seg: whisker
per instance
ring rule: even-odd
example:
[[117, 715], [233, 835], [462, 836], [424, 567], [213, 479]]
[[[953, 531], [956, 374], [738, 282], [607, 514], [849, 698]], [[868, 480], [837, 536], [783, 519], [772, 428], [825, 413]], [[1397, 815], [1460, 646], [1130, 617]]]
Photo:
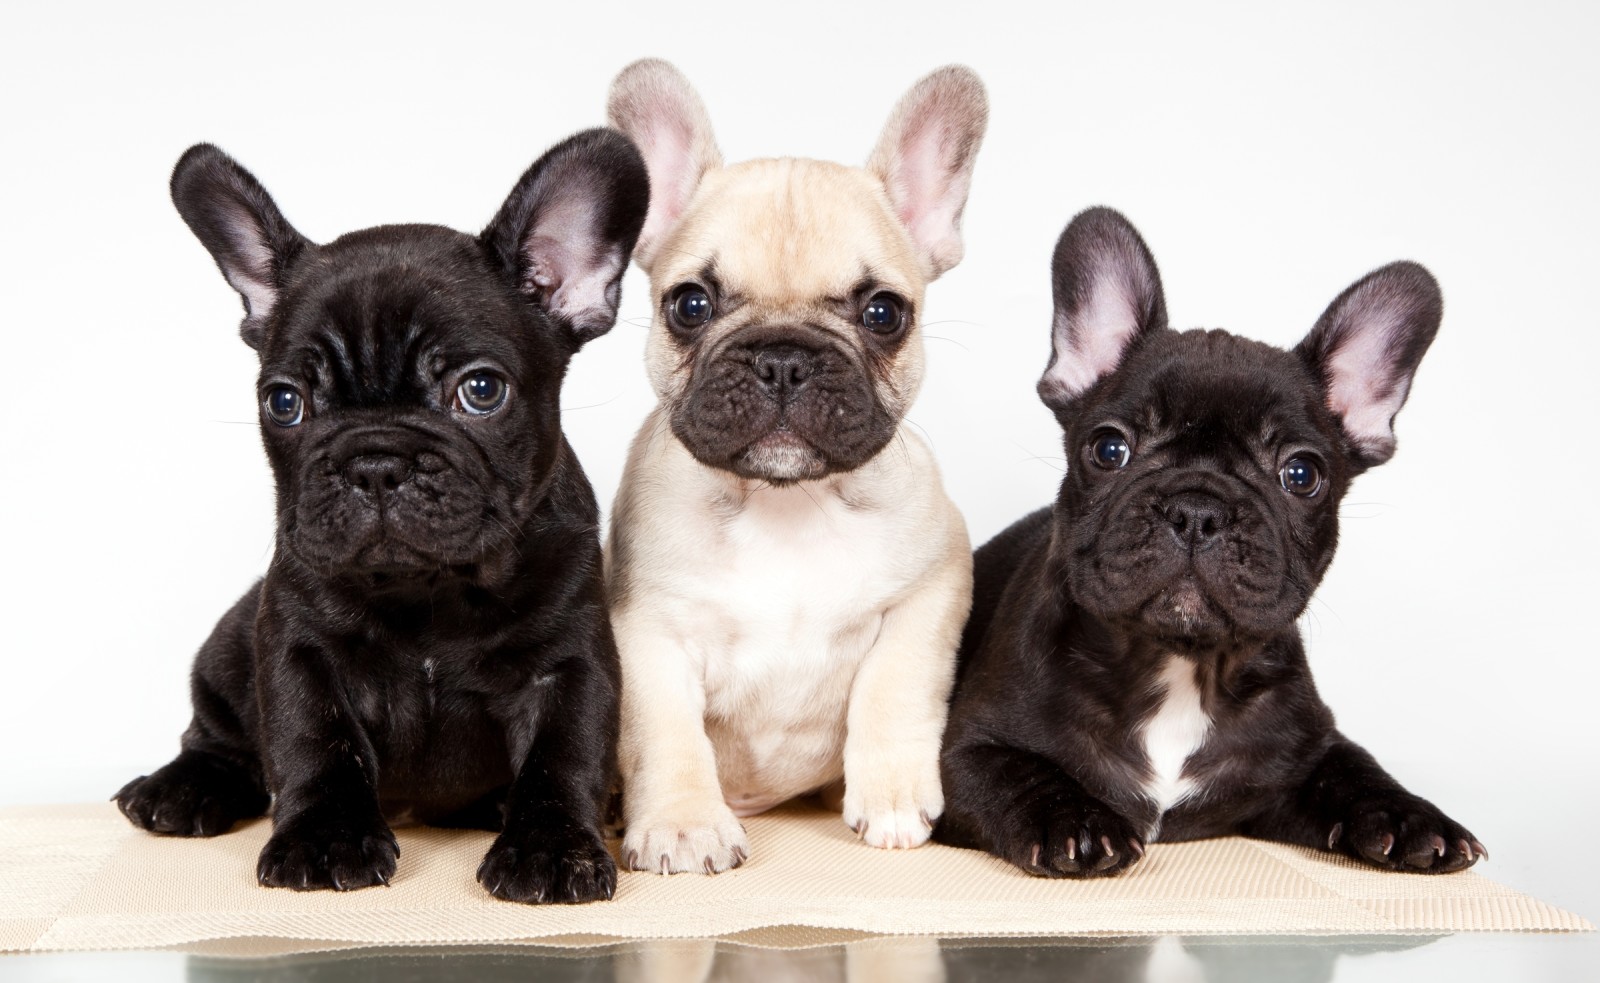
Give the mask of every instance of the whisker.
[[1014, 445], [1025, 452], [1027, 456], [1018, 460], [1033, 460], [1047, 463], [1054, 469], [1064, 474], [1069, 470], [1064, 457], [1041, 455], [1032, 453], [1029, 448], [1017, 441], [1013, 440]]
[[832, 520], [823, 506], [810, 492], [806, 487], [806, 482], [797, 482], [796, 484], [800, 489], [830, 524], [832, 524]]
[[610, 398], [598, 403], [569, 407], [562, 406], [560, 411], [564, 413], [601, 407], [609, 404], [621, 398], [622, 393], [619, 393]]
[[[1351, 519], [1374, 518], [1384, 513], [1393, 507], [1391, 503], [1381, 502], [1347, 502], [1341, 503], [1338, 516], [1342, 519]], [[1348, 510], [1353, 509], [1370, 509], [1375, 510], [1364, 514]]]
[[671, 250], [672, 252], [692, 258], [708, 264], [712, 262], [710, 258], [702, 256], [698, 254], [679, 247]]
[[917, 428], [921, 433], [931, 449], [937, 452], [937, 447], [930, 433], [922, 426], [910, 417], [905, 417], [904, 422]]
[[895, 433], [896, 442], [905, 462], [909, 465], [911, 461], [911, 452], [903, 430], [897, 429]]
[[929, 340], [937, 340], [947, 342], [955, 345], [961, 348], [965, 351], [970, 352], [971, 348], [965, 344], [953, 338], [943, 336], [924, 333], [923, 337]]
[[1036, 455], [1030, 455], [1017, 460], [1022, 461], [1032, 460], [1047, 464], [1054, 470], [1062, 474], [1067, 473], [1067, 469], [1064, 463], [1059, 459]]

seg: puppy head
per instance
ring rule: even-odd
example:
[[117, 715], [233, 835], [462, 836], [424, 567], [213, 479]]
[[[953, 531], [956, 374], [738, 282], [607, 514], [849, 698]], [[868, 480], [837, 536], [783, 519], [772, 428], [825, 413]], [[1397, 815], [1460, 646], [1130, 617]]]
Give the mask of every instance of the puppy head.
[[887, 445], [920, 387], [924, 357], [918, 324], [925, 286], [961, 258], [960, 219], [986, 119], [986, 100], [976, 76], [961, 66], [940, 69], [912, 87], [894, 111], [865, 169], [801, 159], [759, 160], [724, 168], [702, 102], [679, 72], [664, 62], [649, 60], [625, 68], [613, 85], [609, 106], [610, 122], [637, 142], [649, 166], [653, 198], [635, 257], [650, 276], [656, 309], [647, 350], [647, 368], [676, 436], [703, 463], [749, 478], [784, 484], [854, 469]]
[[1055, 307], [1052, 357], [1038, 390], [1063, 427], [1068, 468], [1056, 509], [1055, 550], [1076, 603], [1131, 632], [1173, 646], [1203, 648], [1290, 631], [1334, 555], [1338, 506], [1353, 476], [1390, 458], [1394, 449], [1393, 418], [1406, 400], [1413, 375], [1439, 326], [1443, 305], [1435, 279], [1416, 263], [1394, 263], [1365, 276], [1336, 299], [1297, 348], [1288, 351], [1219, 331], [1170, 331], [1157, 266], [1135, 229], [1117, 212], [1096, 208], [1074, 218], [1058, 242], [1053, 264]]
[[280, 543], [318, 573], [402, 582], [445, 574], [492, 581], [507, 574], [516, 555], [515, 532], [541, 501], [562, 449], [558, 398], [566, 363], [584, 342], [609, 330], [615, 319], [620, 281], [647, 207], [647, 178], [642, 160], [624, 136], [593, 129], [556, 146], [526, 172], [489, 226], [477, 237], [432, 225], [384, 226], [348, 234], [321, 246], [293, 229], [257, 180], [215, 146], [197, 145], [180, 158], [172, 179], [172, 196], [180, 213], [245, 302], [242, 336], [260, 355], [261, 430], [277, 482]]

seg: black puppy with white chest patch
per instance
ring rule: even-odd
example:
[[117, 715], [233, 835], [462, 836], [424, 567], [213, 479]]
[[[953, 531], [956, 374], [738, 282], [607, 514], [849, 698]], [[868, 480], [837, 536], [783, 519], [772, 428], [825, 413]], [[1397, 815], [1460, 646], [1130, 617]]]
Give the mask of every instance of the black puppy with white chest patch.
[[1063, 427], [1068, 467], [1056, 504], [1015, 523], [976, 553], [975, 598], [941, 758], [947, 808], [935, 836], [944, 842], [988, 851], [1036, 875], [1081, 877], [1119, 873], [1143, 855], [1146, 843], [1238, 833], [1335, 851], [1388, 869], [1442, 873], [1468, 867], [1485, 851], [1467, 830], [1390, 778], [1368, 753], [1340, 734], [1315, 689], [1295, 622], [1334, 557], [1339, 503], [1355, 476], [1392, 456], [1394, 419], [1442, 316], [1438, 285], [1420, 265], [1399, 262], [1371, 273], [1336, 299], [1298, 348], [1288, 351], [1219, 331], [1169, 331], [1158, 272], [1144, 241], [1119, 213], [1093, 208], [1068, 225], [1054, 253], [1054, 352], [1038, 390]]
[[556, 146], [525, 173], [487, 230], [475, 237], [432, 225], [382, 226], [316, 245], [295, 232], [258, 182], [217, 148], [197, 145], [181, 158], [171, 179], [174, 204], [246, 302], [242, 336], [260, 354], [261, 431], [277, 484], [278, 537], [268, 574], [225, 615], [196, 658], [191, 681], [194, 716], [175, 761], [126, 785], [114, 798], [132, 823], [157, 833], [211, 837], [272, 807], [273, 833], [260, 857], [258, 876], [263, 885], [346, 890], [390, 882], [399, 854], [390, 821], [481, 828], [499, 833], [477, 874], [495, 896], [519, 902], [583, 902], [612, 896], [616, 868], [602, 841], [602, 812], [613, 776], [620, 666], [605, 609], [596, 499], [560, 427], [559, 396], [568, 361], [581, 345], [614, 324], [621, 280], [648, 206], [647, 172], [633, 144], [616, 132], [593, 129]]

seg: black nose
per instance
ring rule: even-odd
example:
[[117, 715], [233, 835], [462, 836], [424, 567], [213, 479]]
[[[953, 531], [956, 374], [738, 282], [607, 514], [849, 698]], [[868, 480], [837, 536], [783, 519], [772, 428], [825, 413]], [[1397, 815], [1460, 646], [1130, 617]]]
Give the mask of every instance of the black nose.
[[1157, 508], [1170, 526], [1179, 543], [1195, 550], [1205, 549], [1213, 545], [1231, 521], [1225, 504], [1211, 495], [1199, 492], [1182, 492], [1167, 499]]
[[768, 395], [784, 403], [805, 387], [815, 368], [815, 354], [802, 347], [790, 344], [775, 344], [763, 347], [756, 352], [752, 364], [753, 371], [759, 383]]
[[370, 495], [380, 496], [391, 493], [411, 479], [413, 467], [412, 462], [405, 457], [387, 453], [371, 453], [354, 456], [346, 462], [343, 468], [344, 478], [351, 487]]

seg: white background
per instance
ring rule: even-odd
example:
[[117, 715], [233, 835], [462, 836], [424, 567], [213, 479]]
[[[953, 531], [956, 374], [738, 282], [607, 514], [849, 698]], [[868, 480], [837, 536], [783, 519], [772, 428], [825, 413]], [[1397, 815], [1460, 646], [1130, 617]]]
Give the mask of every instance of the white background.
[[[1446, 320], [1398, 423], [1398, 457], [1360, 480], [1345, 504], [1342, 550], [1305, 622], [1318, 683], [1344, 726], [1404, 780], [1467, 823], [1494, 852], [1485, 872], [1596, 917], [1597, 861], [1595, 559], [1600, 542], [1596, 422], [1600, 79], [1596, 7], [1580, 3], [1098, 4], [1005, 5], [573, 5], [379, 4], [11, 5], [0, 24], [0, 270], [5, 412], [1, 414], [0, 803], [99, 799], [169, 758], [187, 718], [187, 663], [219, 614], [265, 568], [271, 548], [272, 490], [255, 427], [254, 356], [236, 337], [241, 305], [167, 201], [168, 168], [190, 142], [214, 140], [255, 171], [301, 231], [318, 241], [382, 221], [426, 221], [477, 230], [537, 153], [574, 130], [600, 123], [609, 78], [632, 58], [656, 54], [678, 62], [704, 95], [727, 160], [783, 154], [863, 161], [895, 99], [921, 74], [951, 60], [972, 65], [988, 83], [993, 111], [966, 214], [967, 259], [930, 289], [925, 330], [931, 367], [913, 419], [931, 441], [976, 543], [1053, 497], [1062, 467], [1057, 428], [1032, 391], [1048, 348], [1050, 249], [1065, 221], [1097, 202], [1120, 207], [1144, 232], [1162, 268], [1173, 320], [1292, 345], [1342, 287], [1376, 265], [1405, 256], [1426, 263], [1445, 288]], [[622, 322], [576, 358], [568, 385], [566, 426], [603, 502], [613, 497], [628, 440], [652, 402], [640, 359], [650, 304], [636, 269], [625, 283]]]

